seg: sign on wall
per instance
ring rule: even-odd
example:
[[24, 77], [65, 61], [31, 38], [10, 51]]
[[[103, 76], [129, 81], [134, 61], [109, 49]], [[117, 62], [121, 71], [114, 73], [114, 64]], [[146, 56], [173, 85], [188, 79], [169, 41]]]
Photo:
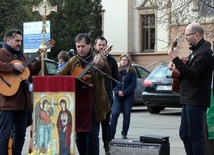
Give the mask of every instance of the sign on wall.
[[[42, 43], [42, 21], [37, 21], [35, 22], [27, 22], [23, 24], [23, 49], [24, 53], [35, 53], [39, 48]], [[46, 30], [45, 39], [46, 41], [50, 40], [50, 21], [47, 21], [46, 24]], [[51, 50], [46, 51], [48, 52]]]

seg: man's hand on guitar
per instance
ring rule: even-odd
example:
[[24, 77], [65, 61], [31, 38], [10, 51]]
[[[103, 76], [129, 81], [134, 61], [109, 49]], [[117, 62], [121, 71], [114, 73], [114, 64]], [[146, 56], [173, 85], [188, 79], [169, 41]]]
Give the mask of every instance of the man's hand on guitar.
[[94, 57], [94, 64], [99, 67], [102, 67], [104, 64], [104, 62], [100, 54], [96, 54]]
[[171, 49], [171, 47], [168, 51], [168, 54], [172, 60], [173, 59], [176, 58], [178, 56], [178, 52], [176, 48]]
[[20, 63], [14, 63], [13, 66], [14, 69], [22, 73], [23, 71], [24, 73], [25, 67]]
[[172, 71], [174, 70], [175, 66], [173, 62], [170, 62], [168, 65], [169, 70]]

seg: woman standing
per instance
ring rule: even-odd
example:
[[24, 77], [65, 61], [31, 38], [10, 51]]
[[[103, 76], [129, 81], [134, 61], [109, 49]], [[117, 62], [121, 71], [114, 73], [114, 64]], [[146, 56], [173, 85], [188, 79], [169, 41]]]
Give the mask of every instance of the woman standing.
[[111, 128], [112, 138], [113, 140], [116, 133], [116, 129], [119, 115], [122, 110], [123, 116], [123, 122], [121, 134], [122, 135], [122, 139], [127, 139], [128, 129], [129, 129], [131, 112], [132, 107], [134, 99], [134, 89], [135, 91], [137, 81], [136, 76], [135, 69], [132, 67], [131, 62], [130, 56], [127, 54], [122, 54], [120, 57], [120, 62], [118, 70], [118, 78], [120, 82], [117, 85], [114, 89], [113, 91], [114, 93], [112, 109]]

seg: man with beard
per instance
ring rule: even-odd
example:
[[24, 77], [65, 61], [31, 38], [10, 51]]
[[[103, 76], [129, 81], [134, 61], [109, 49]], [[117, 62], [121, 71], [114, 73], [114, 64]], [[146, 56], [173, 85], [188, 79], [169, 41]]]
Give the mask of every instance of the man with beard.
[[[6, 95], [0, 94], [0, 145], [1, 155], [8, 155], [8, 142], [11, 135], [11, 131], [13, 131], [12, 138], [13, 138], [12, 149], [12, 153], [16, 155], [21, 155], [21, 154], [25, 139], [25, 135], [27, 126], [29, 125], [27, 121], [29, 112], [31, 107], [31, 95], [28, 88], [28, 75], [26, 80], [22, 79], [22, 75], [26, 75], [27, 70], [26, 66], [23, 66], [23, 61], [27, 60], [27, 57], [23, 53], [21, 49], [22, 43], [22, 37], [23, 35], [20, 29], [11, 29], [6, 33], [5, 42], [2, 49], [0, 49], [0, 64], [1, 90], [7, 84], [6, 88], [14, 89], [13, 86], [17, 85], [16, 78], [20, 78], [20, 84], [17, 89], [16, 93], [12, 95]], [[31, 75], [37, 75], [41, 68], [41, 63], [38, 59], [34, 64], [31, 64], [27, 66], [29, 69]], [[5, 88], [3, 91], [4, 92], [8, 91]]]

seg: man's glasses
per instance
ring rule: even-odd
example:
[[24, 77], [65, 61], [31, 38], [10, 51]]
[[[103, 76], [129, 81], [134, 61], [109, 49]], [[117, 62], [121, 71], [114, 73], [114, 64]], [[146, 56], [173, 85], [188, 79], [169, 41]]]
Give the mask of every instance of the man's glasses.
[[192, 32], [194, 33], [186, 34], [185, 35], [185, 36], [189, 36], [195, 34], [197, 32]]

